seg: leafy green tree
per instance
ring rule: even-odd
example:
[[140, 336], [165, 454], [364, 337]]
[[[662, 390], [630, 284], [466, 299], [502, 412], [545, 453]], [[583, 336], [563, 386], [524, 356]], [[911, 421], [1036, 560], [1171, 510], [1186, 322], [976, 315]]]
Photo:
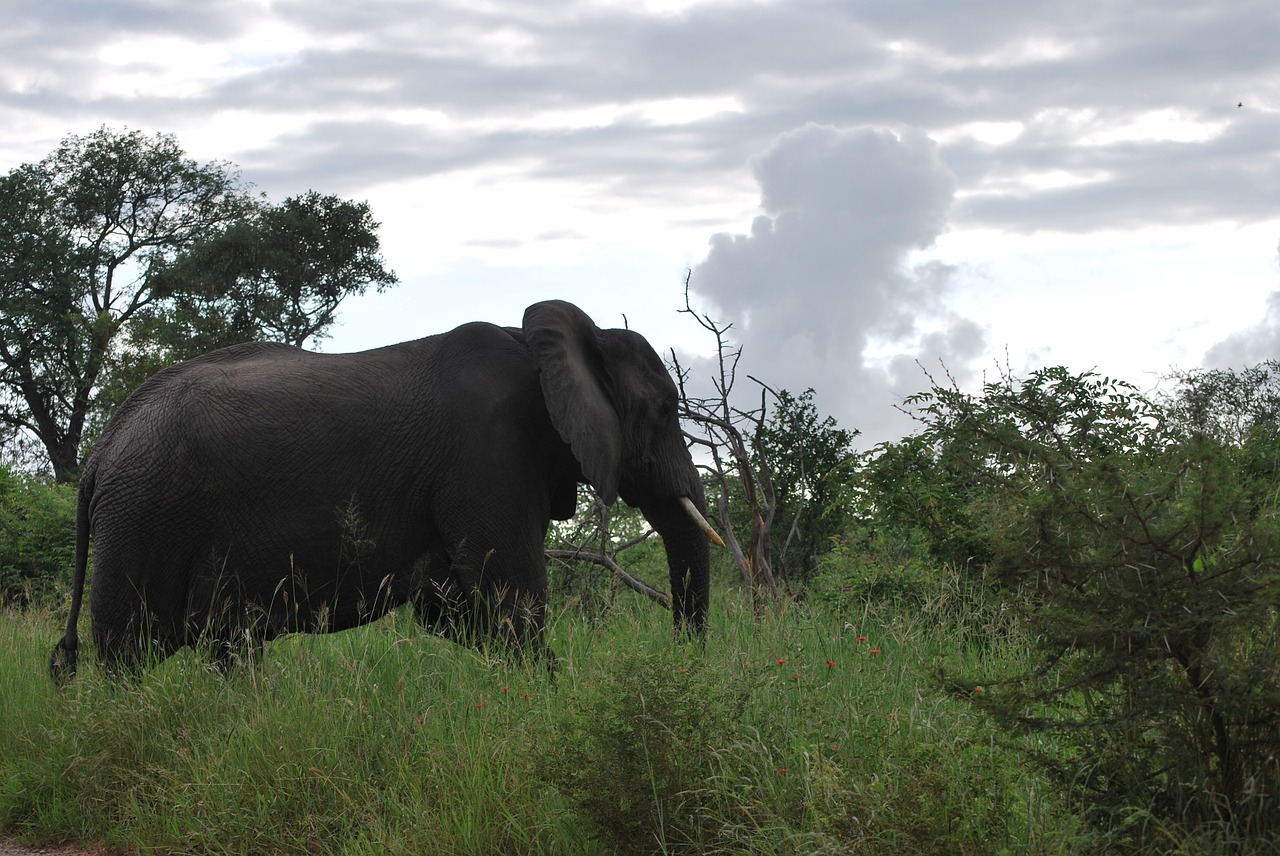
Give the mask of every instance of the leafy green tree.
[[251, 209], [252, 201], [226, 163], [199, 164], [185, 157], [173, 136], [114, 131], [104, 128], [86, 136], [70, 136], [38, 164], [24, 164], [0, 179], [0, 422], [32, 432], [44, 445], [58, 481], [71, 481], [77, 472], [86, 423], [97, 402], [99, 383], [118, 335], [141, 310], [156, 300], [155, 274], [207, 232], [235, 221]]
[[1139, 815], [1197, 830], [1222, 830], [1231, 838], [1280, 835], [1280, 637], [1280, 486], [1273, 470], [1256, 466], [1280, 453], [1274, 432], [1254, 432], [1237, 445], [1191, 430], [1127, 383], [1056, 367], [987, 384], [978, 396], [938, 387], [913, 399], [926, 425], [921, 437], [934, 448], [945, 448], [970, 483], [966, 512], [989, 548], [988, 571], [1012, 593], [1007, 606], [1020, 611], [1036, 642], [1038, 666], [1029, 673], [992, 680], [969, 678], [952, 684], [1009, 729], [1046, 735], [1036, 756], [1118, 841], [1140, 827], [1128, 823]]
[[927, 438], [919, 434], [879, 445], [863, 459], [858, 482], [861, 519], [868, 538], [916, 545], [915, 551], [937, 562], [980, 576], [990, 556], [981, 528], [970, 516], [972, 495], [977, 485], [967, 473], [969, 466], [963, 449], [953, 447], [947, 438]]
[[1280, 424], [1280, 361], [1270, 360], [1238, 371], [1213, 369], [1199, 369], [1176, 373], [1171, 377], [1176, 383], [1174, 390], [1165, 397], [1164, 405], [1170, 416], [1188, 433], [1206, 436], [1226, 443], [1239, 444], [1255, 431], [1267, 431]]
[[271, 207], [252, 197], [225, 161], [201, 165], [187, 158], [172, 135], [103, 129], [86, 136], [70, 136], [42, 162], [20, 166], [0, 180], [0, 424], [38, 437], [60, 482], [75, 479], [86, 440], [133, 387], [162, 366], [228, 344], [262, 337], [299, 344], [323, 336], [341, 299], [374, 283], [381, 289], [396, 281], [379, 258], [375, 224], [367, 205], [311, 192]]
[[858, 432], [839, 428], [834, 417], [820, 417], [814, 400], [815, 392], [811, 387], [797, 397], [785, 389], [777, 391], [775, 409], [756, 431], [752, 459], [758, 470], [771, 480], [776, 506], [770, 538], [774, 564], [780, 576], [798, 587], [812, 579], [819, 558], [831, 548], [833, 538], [843, 533], [852, 511], [849, 486], [855, 476], [857, 460], [852, 443]]
[[155, 313], [171, 336], [169, 345], [211, 333], [204, 319], [217, 319], [213, 335], [241, 340], [246, 336], [284, 342], [302, 348], [308, 341], [323, 338], [334, 321], [338, 305], [351, 294], [363, 294], [372, 283], [379, 292], [398, 281], [379, 255], [378, 227], [367, 204], [312, 192], [286, 199], [281, 205], [264, 207], [255, 214], [200, 242], [163, 275], [161, 292], [170, 302], [168, 316]]
[[281, 341], [299, 347], [327, 336], [341, 302], [350, 295], [365, 293], [371, 283], [379, 292], [399, 281], [381, 259], [377, 227], [368, 204], [312, 191], [274, 206], [266, 205], [221, 230], [208, 235], [156, 275], [155, 301], [140, 311], [128, 342], [113, 365], [107, 395], [117, 405], [136, 385], [162, 367], [231, 344], [253, 340]]

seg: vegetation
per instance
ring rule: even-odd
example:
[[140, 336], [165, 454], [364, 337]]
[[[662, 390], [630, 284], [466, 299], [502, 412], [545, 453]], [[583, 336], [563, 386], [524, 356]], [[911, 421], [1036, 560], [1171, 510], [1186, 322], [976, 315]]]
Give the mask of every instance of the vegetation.
[[69, 585], [74, 562], [74, 529], [76, 493], [70, 486], [51, 484], [35, 477], [0, 466], [0, 604], [25, 605], [34, 601], [48, 601]]
[[[271, 644], [262, 663], [221, 675], [202, 651], [180, 653], [129, 682], [111, 682], [91, 668], [66, 690], [55, 689], [42, 669], [65, 608], [56, 604], [70, 566], [74, 496], [69, 488], [0, 468], [0, 667], [9, 678], [0, 700], [0, 833], [164, 852], [931, 853], [1276, 853], [1280, 843], [1280, 364], [1175, 375], [1172, 393], [1148, 397], [1124, 382], [1058, 367], [997, 379], [973, 394], [941, 383], [907, 401], [921, 426], [914, 435], [855, 457], [850, 433], [819, 414], [814, 396], [761, 387], [758, 409], [731, 405], [738, 356], [721, 325], [685, 307], [718, 341], [719, 366], [710, 398], [690, 396], [678, 365], [683, 405], [728, 549], [715, 555], [715, 604], [706, 642], [685, 647], [671, 642], [664, 553], [637, 511], [604, 508], [584, 493], [580, 518], [552, 528], [552, 644], [561, 658], [558, 676], [426, 636], [404, 610], [375, 625], [331, 636], [293, 636]], [[249, 203], [222, 172], [182, 161], [171, 139], [101, 133], [4, 177], [7, 212], [24, 226], [0, 240], [0, 260], [13, 270], [0, 306], [3, 420], [38, 434], [54, 460], [90, 412], [103, 417], [137, 370], [246, 333], [300, 341], [322, 335], [342, 294], [394, 279], [381, 268], [368, 207], [310, 193], [275, 208]], [[82, 158], [105, 170], [155, 149], [188, 180], [208, 182], [224, 215], [179, 238], [133, 243], [146, 217], [88, 235], [92, 216], [71, 229], [66, 212], [97, 210], [68, 165]], [[140, 252], [132, 285], [120, 288], [112, 264]]]
[[[972, 672], [951, 686], [961, 693], [978, 681], [989, 690], [973, 702], [1011, 735], [1045, 734], [1053, 738], [1032, 756], [1112, 847], [1147, 846], [1160, 835], [1229, 847], [1280, 838], [1280, 530], [1277, 500], [1280, 435], [1271, 421], [1248, 424], [1230, 440], [1183, 415], [1191, 411], [1151, 401], [1123, 382], [1055, 368], [987, 384], [979, 396], [939, 387], [914, 398], [925, 426], [912, 447], [935, 449], [956, 518], [967, 520], [990, 580], [1004, 590], [1008, 607], [1035, 643], [1028, 669]], [[1204, 391], [1189, 377], [1174, 402], [1199, 401]], [[1232, 400], [1221, 400], [1207, 410], [1225, 416]]]
[[769, 471], [777, 508], [770, 535], [779, 577], [799, 592], [813, 579], [820, 558], [831, 548], [832, 539], [843, 534], [852, 521], [853, 511], [849, 487], [855, 477], [856, 459], [852, 444], [858, 432], [840, 428], [834, 418], [820, 416], [815, 400], [816, 392], [809, 388], [797, 397], [785, 389], [777, 391], [775, 409], [757, 430], [753, 456], [757, 469]]
[[669, 616], [640, 598], [620, 599], [603, 625], [563, 611], [552, 620], [552, 640], [563, 666], [557, 677], [426, 636], [402, 613], [369, 627], [328, 636], [292, 636], [271, 644], [261, 665], [222, 677], [189, 651], [167, 660], [132, 683], [111, 683], [90, 667], [64, 693], [54, 689], [41, 668], [61, 615], [33, 609], [0, 618], [0, 650], [7, 682], [0, 709], [0, 831], [31, 840], [100, 841], [119, 848], [182, 853], [678, 853], [1058, 853], [1077, 827], [1042, 778], [1023, 764], [1027, 752], [994, 744], [970, 704], [929, 690], [931, 669], [1021, 661], [1023, 647], [1009, 636], [979, 652], [968, 635], [941, 621], [952, 580], [934, 586], [937, 602], [910, 614], [868, 600], [790, 607], [759, 622], [732, 592], [720, 592], [706, 646], [672, 647]]
[[270, 337], [297, 343], [324, 332], [340, 299], [375, 282], [380, 288], [395, 281], [377, 256], [376, 226], [366, 206], [312, 193], [272, 207], [253, 197], [228, 163], [199, 164], [186, 157], [173, 136], [103, 129], [85, 136], [69, 136], [45, 160], [20, 166], [0, 178], [0, 426], [37, 437], [59, 482], [73, 481], [92, 430], [137, 383], [168, 362], [245, 339]]
[[[673, 647], [667, 613], [627, 592], [605, 558], [660, 586], [666, 570], [660, 548], [632, 513], [562, 526], [563, 552], [592, 551], [592, 564], [556, 564], [551, 642], [562, 658], [559, 678], [424, 636], [405, 613], [368, 628], [327, 637], [295, 636], [272, 644], [262, 665], [219, 677], [199, 653], [178, 655], [123, 686], [91, 672], [60, 694], [40, 669], [60, 619], [39, 604], [3, 617], [11, 690], [0, 702], [0, 830], [37, 839], [70, 839], [173, 852], [522, 852], [1269, 853], [1280, 845], [1280, 686], [1279, 439], [1267, 391], [1274, 365], [1237, 376], [1185, 374], [1172, 394], [1155, 400], [1118, 381], [1056, 368], [991, 382], [975, 395], [939, 385], [912, 399], [922, 430], [876, 450], [831, 484], [845, 517], [798, 594], [761, 613], [728, 552], [717, 554], [715, 611], [705, 644]], [[36, 507], [45, 484], [9, 476], [9, 506]], [[35, 533], [57, 516], [12, 518]], [[53, 539], [25, 552], [64, 558]]]

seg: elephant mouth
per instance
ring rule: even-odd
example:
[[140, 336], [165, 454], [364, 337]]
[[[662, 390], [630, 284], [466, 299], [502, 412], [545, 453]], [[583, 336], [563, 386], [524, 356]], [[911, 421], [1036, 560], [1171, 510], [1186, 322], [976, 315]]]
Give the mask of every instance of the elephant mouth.
[[710, 541], [721, 547], [726, 547], [725, 543], [716, 531], [699, 511], [691, 499], [686, 496], [681, 496], [678, 500], [681, 506], [701, 531], [705, 533]]

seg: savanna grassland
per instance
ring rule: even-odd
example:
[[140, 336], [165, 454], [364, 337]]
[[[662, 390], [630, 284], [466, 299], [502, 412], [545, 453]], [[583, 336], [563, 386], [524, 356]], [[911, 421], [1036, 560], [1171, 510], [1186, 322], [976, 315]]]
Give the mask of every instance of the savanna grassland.
[[[65, 613], [69, 488], [11, 475], [0, 488], [0, 682], [0, 838], [93, 843], [135, 853], [409, 853], [1099, 854], [1249, 856], [1280, 853], [1280, 363], [1238, 374], [1210, 372], [1182, 378], [1178, 396], [1154, 401], [1124, 382], [1058, 367], [987, 383], [979, 396], [940, 386], [913, 398], [923, 430], [858, 458], [842, 452], [849, 438], [815, 417], [804, 431], [765, 431], [758, 448], [774, 451], [774, 475], [800, 474], [773, 545], [804, 529], [802, 560], [783, 565], [786, 594], [756, 615], [725, 550], [713, 561], [713, 608], [704, 642], [673, 641], [670, 614], [595, 571], [554, 566], [549, 641], [560, 657], [556, 676], [503, 650], [476, 651], [427, 635], [403, 610], [365, 628], [332, 635], [295, 635], [270, 643], [258, 660], [221, 674], [200, 651], [184, 651], [127, 682], [109, 680], [88, 662], [65, 689], [51, 683], [45, 667]], [[624, 564], [645, 579], [663, 578], [661, 547], [652, 538], [627, 548]], [[818, 483], [811, 465], [826, 439], [840, 452]], [[750, 499], [734, 495], [727, 521], [742, 527]]]
[[295, 635], [268, 645], [261, 663], [222, 676], [188, 650], [126, 684], [113, 683], [89, 667], [63, 692], [50, 683], [44, 664], [61, 615], [41, 609], [4, 613], [0, 630], [5, 692], [0, 698], [0, 830], [27, 841], [98, 841], [123, 850], [170, 853], [1069, 853], [1083, 844], [1067, 806], [1028, 767], [1022, 749], [996, 737], [961, 692], [940, 689], [937, 672], [970, 672], [1023, 656], [1017, 633], [964, 608], [961, 581], [941, 575], [907, 604], [896, 584], [885, 600], [838, 591], [754, 620], [734, 591], [719, 591], [706, 645], [672, 643], [669, 614], [627, 594], [601, 619], [586, 620], [570, 606], [554, 619], [550, 635], [561, 660], [557, 675], [425, 635], [403, 614], [359, 630], [325, 636]]

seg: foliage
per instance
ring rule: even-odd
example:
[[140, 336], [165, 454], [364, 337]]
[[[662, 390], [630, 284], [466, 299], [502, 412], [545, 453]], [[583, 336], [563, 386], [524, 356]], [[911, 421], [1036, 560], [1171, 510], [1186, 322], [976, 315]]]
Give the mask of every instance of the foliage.
[[916, 434], [894, 442], [881, 443], [863, 459], [858, 480], [862, 529], [873, 536], [878, 534], [914, 542], [934, 563], [970, 569], [979, 574], [991, 557], [980, 522], [973, 518], [971, 505], [977, 485], [971, 478], [966, 450], [956, 445], [951, 438]]
[[377, 256], [378, 242], [368, 206], [310, 192], [273, 207], [252, 198], [229, 163], [199, 164], [187, 158], [172, 135], [110, 130], [104, 127], [87, 136], [68, 136], [51, 155], [35, 164], [24, 164], [0, 179], [0, 423], [32, 433], [43, 444], [59, 482], [74, 479], [86, 440], [137, 383], [166, 364], [226, 344], [262, 337], [300, 343], [323, 334], [344, 296], [362, 291], [371, 281], [381, 288], [395, 281]]
[[990, 552], [988, 572], [1018, 595], [1011, 599], [1037, 640], [1037, 668], [986, 685], [979, 705], [1012, 732], [1052, 736], [1037, 757], [1116, 843], [1142, 843], [1137, 816], [1190, 830], [1221, 829], [1229, 837], [1275, 836], [1280, 784], [1280, 569], [1280, 533], [1274, 465], [1280, 450], [1273, 432], [1254, 432], [1239, 446], [1181, 429], [1161, 408], [1121, 381], [1052, 368], [987, 384], [979, 397], [940, 387], [912, 399], [927, 423], [921, 441], [946, 451], [970, 485], [965, 512], [981, 531]]
[[74, 530], [76, 495], [74, 488], [55, 484], [0, 466], [0, 603], [23, 605], [46, 598], [61, 585], [69, 584], [74, 561]]
[[853, 480], [856, 461], [852, 443], [858, 432], [839, 428], [833, 416], [821, 417], [814, 402], [815, 391], [811, 388], [796, 396], [784, 389], [777, 391], [774, 412], [757, 428], [752, 457], [757, 469], [770, 474], [777, 508], [770, 534], [778, 575], [798, 590], [812, 579], [821, 556], [831, 548], [832, 539], [844, 533], [850, 519], [849, 484]]
[[286, 199], [279, 206], [266, 206], [217, 234], [208, 235], [164, 273], [159, 293], [173, 301], [165, 313], [151, 313], [151, 320], [166, 321], [166, 346], [177, 347], [193, 335], [211, 337], [200, 351], [230, 341], [261, 339], [284, 342], [298, 347], [324, 337], [342, 300], [351, 294], [363, 294], [372, 283], [379, 292], [398, 281], [396, 275], [385, 268], [379, 253], [378, 226], [367, 203], [357, 203], [313, 191]]
[[700, 853], [706, 850], [705, 807], [699, 804], [703, 785], [716, 769], [714, 750], [731, 724], [737, 693], [727, 681], [693, 657], [665, 652], [653, 655], [632, 654], [622, 666], [579, 690], [577, 705], [559, 722], [548, 768], [548, 779], [576, 804], [602, 842], [617, 853]]
[[1270, 360], [1238, 371], [1201, 369], [1174, 373], [1171, 377], [1178, 385], [1163, 403], [1170, 418], [1188, 433], [1203, 435], [1224, 443], [1237, 444], [1245, 440], [1251, 433], [1275, 430], [1280, 423], [1280, 361]]
[[33, 432], [45, 445], [58, 480], [69, 481], [76, 471], [86, 422], [97, 403], [98, 385], [115, 340], [132, 318], [153, 300], [153, 275], [208, 230], [231, 223], [250, 209], [251, 201], [226, 163], [200, 165], [185, 157], [173, 136], [111, 131], [105, 127], [89, 135], [67, 137], [52, 154], [36, 164], [24, 164], [0, 179], [0, 387], [0, 421]]
[[1026, 753], [992, 744], [971, 706], [926, 688], [937, 662], [1016, 664], [1018, 648], [997, 645], [978, 655], [958, 647], [953, 626], [861, 604], [790, 606], [757, 620], [737, 593], [719, 590], [705, 646], [672, 649], [669, 615], [640, 598], [622, 598], [603, 624], [554, 613], [550, 640], [561, 659], [558, 677], [435, 639], [413, 627], [409, 609], [378, 623], [337, 634], [288, 636], [268, 644], [259, 666], [221, 675], [201, 656], [185, 650], [130, 682], [111, 684], [88, 662], [72, 685], [57, 691], [42, 667], [62, 616], [41, 609], [0, 615], [0, 671], [8, 677], [0, 702], [0, 837], [106, 843], [128, 851], [200, 853], [610, 853], [616, 849], [600, 830], [651, 821], [647, 836], [625, 843], [634, 852], [660, 853], [702, 842], [706, 853], [839, 853], [966, 854], [1062, 852], [1076, 825], [1045, 782], [1022, 765]]
[[114, 354], [102, 394], [104, 402], [94, 427], [99, 431], [112, 411], [146, 378], [168, 365], [226, 346], [247, 341], [280, 341], [299, 347], [323, 338], [336, 319], [336, 308], [350, 295], [364, 293], [372, 282], [379, 292], [398, 281], [396, 275], [386, 269], [379, 253], [378, 225], [367, 205], [312, 191], [276, 206], [264, 204], [221, 230], [211, 232], [155, 275], [154, 300], [136, 314], [127, 343]]

